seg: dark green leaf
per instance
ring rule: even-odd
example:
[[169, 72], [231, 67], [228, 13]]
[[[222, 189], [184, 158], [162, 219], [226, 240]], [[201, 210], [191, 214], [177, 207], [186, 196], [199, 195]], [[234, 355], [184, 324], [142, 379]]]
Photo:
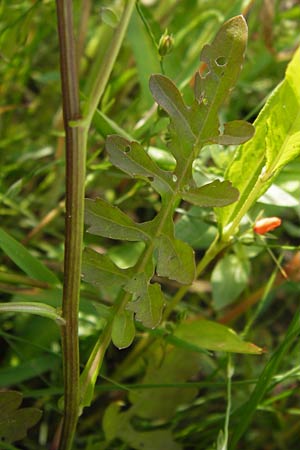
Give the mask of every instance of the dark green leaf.
[[[179, 91], [173, 82], [165, 76], [159, 74], [151, 75], [149, 86], [155, 100], [169, 115], [174, 125], [177, 134], [181, 135], [183, 139], [189, 142], [195, 142], [196, 136], [193, 131], [190, 123], [192, 119], [190, 110], [185, 104]], [[174, 155], [177, 159], [178, 155]]]
[[222, 181], [217, 180], [200, 187], [196, 188], [192, 188], [188, 190], [181, 192], [182, 198], [187, 201], [195, 205], [205, 207], [221, 207], [232, 203], [238, 200], [239, 196], [238, 190], [232, 186], [232, 184], [228, 181]]
[[119, 240], [136, 241], [145, 241], [149, 239], [149, 237], [145, 232], [140, 229], [139, 225], [134, 222], [131, 218], [124, 213], [118, 208], [110, 204], [99, 198], [95, 200], [86, 199], [85, 219], [86, 223], [90, 226], [87, 231], [92, 234]]
[[200, 59], [208, 65], [208, 74], [203, 78], [198, 74], [195, 84], [195, 95], [199, 103], [203, 104], [206, 108], [205, 114], [211, 119], [217, 121], [217, 117], [213, 117], [212, 111], [214, 111], [215, 115], [226, 99], [230, 91], [235, 85], [239, 75], [244, 58], [247, 41], [247, 25], [245, 19], [240, 15], [230, 19], [221, 27], [212, 43], [204, 46], [201, 53]]
[[22, 394], [15, 391], [0, 392], [0, 441], [10, 443], [23, 439], [26, 436], [27, 430], [36, 424], [40, 419], [42, 415], [42, 411], [36, 408], [31, 407], [18, 409], [22, 401]]
[[183, 284], [191, 284], [195, 276], [195, 268], [194, 253], [191, 247], [187, 244], [179, 240], [171, 238], [170, 236], [163, 234], [156, 240], [157, 258], [157, 266], [156, 270], [158, 275], [164, 277], [177, 281]]
[[107, 441], [110, 441], [116, 438], [120, 439], [127, 444], [130, 449], [141, 450], [181, 450], [181, 446], [173, 440], [172, 435], [170, 430], [166, 429], [149, 430], [147, 431], [135, 430], [131, 423], [131, 419], [132, 419], [130, 410], [125, 412], [120, 412], [120, 404], [116, 403], [112, 403], [106, 410], [103, 420], [103, 428]]
[[132, 274], [132, 271], [129, 269], [121, 269], [112, 262], [108, 256], [100, 254], [89, 248], [86, 248], [83, 253], [82, 271], [85, 281], [100, 287], [102, 286], [107, 286], [116, 285], [121, 287], [129, 281]]
[[133, 177], [139, 177], [145, 180], [151, 184], [155, 190], [161, 194], [170, 193], [173, 191], [174, 182], [170, 173], [162, 170], [158, 166], [150, 157], [141, 145], [136, 142], [128, 142], [126, 139], [116, 135], [107, 136], [106, 144], [106, 148], [110, 158], [110, 161], [117, 167]]
[[135, 313], [136, 320], [141, 322], [145, 327], [152, 328], [156, 327], [160, 323], [162, 316], [162, 312], [165, 302], [160, 286], [156, 283], [154, 284], [150, 284], [147, 279], [145, 272], [134, 276], [127, 284], [124, 288], [127, 291], [133, 294], [133, 300], [127, 304], [126, 309]]
[[[199, 370], [199, 365], [203, 354], [197, 354], [185, 348], [172, 347], [171, 345], [164, 347], [160, 342], [158, 345], [153, 345], [150, 351], [147, 352], [144, 357], [147, 362], [147, 370], [140, 389], [136, 390], [130, 392], [130, 402], [132, 403], [131, 414], [145, 418], [157, 420], [157, 419], [170, 420], [179, 406], [186, 404], [192, 401], [197, 394], [197, 389], [193, 388], [186, 389], [176, 386], [177, 382], [181, 384], [193, 377], [196, 376]], [[156, 383], [173, 385], [173, 387], [169, 386], [167, 389], [163, 387], [157, 387], [153, 389], [143, 389], [143, 384], [158, 384]]]
[[216, 137], [211, 140], [215, 143], [225, 145], [238, 145], [243, 143], [247, 141], [253, 137], [255, 129], [251, 124], [245, 121], [241, 120], [234, 120], [236, 121], [229, 122], [224, 124], [224, 128], [223, 133]]

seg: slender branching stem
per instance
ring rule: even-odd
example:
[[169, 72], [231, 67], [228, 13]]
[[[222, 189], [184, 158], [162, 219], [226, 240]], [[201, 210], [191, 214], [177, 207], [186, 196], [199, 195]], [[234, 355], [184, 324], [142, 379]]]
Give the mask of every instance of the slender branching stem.
[[79, 127], [70, 127], [69, 122], [79, 120], [81, 116], [80, 111], [78, 74], [77, 67], [77, 54], [74, 36], [72, 0], [57, 0], [57, 11], [59, 42], [64, 125], [66, 140], [66, 203], [65, 236], [64, 279], [63, 296], [63, 308], [62, 315], [66, 324], [62, 329], [63, 366], [64, 370], [64, 409], [63, 426], [59, 450], [71, 450], [79, 414], [79, 356], [78, 333], [78, 319], [81, 263], [83, 228], [83, 208], [85, 172], [86, 129]]
[[101, 64], [84, 109], [84, 121], [80, 110], [78, 72], [77, 68], [78, 58], [74, 35], [72, 0], [57, 0], [57, 9], [59, 40], [64, 124], [66, 139], [66, 208], [64, 278], [63, 301], [63, 311], [62, 315], [66, 324], [63, 328], [62, 337], [64, 363], [64, 415], [62, 432], [59, 450], [71, 450], [80, 410], [79, 368], [78, 319], [83, 233], [84, 191], [87, 138], [92, 119], [106, 86], [125, 35], [126, 30], [135, 4], [135, 0], [127, 0], [121, 19], [105, 57]]

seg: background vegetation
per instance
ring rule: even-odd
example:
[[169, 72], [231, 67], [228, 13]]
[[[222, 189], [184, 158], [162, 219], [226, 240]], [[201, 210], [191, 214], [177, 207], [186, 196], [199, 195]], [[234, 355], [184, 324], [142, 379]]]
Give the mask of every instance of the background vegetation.
[[[94, 402], [80, 417], [74, 449], [100, 450], [129, 449], [225, 449], [229, 431], [229, 448], [258, 449], [297, 449], [299, 430], [299, 344], [296, 338], [299, 328], [295, 324], [298, 318], [299, 278], [300, 159], [296, 158], [282, 170], [272, 187], [254, 206], [231, 247], [222, 253], [189, 289], [164, 326], [152, 331], [137, 323], [137, 335], [131, 348], [122, 351], [110, 344], [97, 384]], [[141, 1], [134, 11], [124, 41], [89, 134], [87, 158], [86, 197], [94, 199], [100, 197], [127, 212], [137, 223], [151, 220], [159, 208], [159, 197], [146, 183], [131, 178], [112, 165], [105, 150], [105, 138], [113, 133], [141, 142], [163, 169], [170, 169], [174, 162], [168, 152], [168, 120], [162, 111], [156, 111], [149, 87], [149, 75], [163, 72], [174, 81], [188, 104], [192, 98], [193, 75], [199, 67], [199, 55], [204, 44], [211, 42], [221, 25], [231, 17], [243, 13], [249, 26], [249, 40], [244, 66], [231, 98], [222, 109], [222, 121], [244, 119], [253, 122], [270, 93], [284, 77], [286, 68], [299, 43], [300, 5], [294, 0], [221, 1], [215, 0]], [[50, 0], [1, 1], [0, 49], [1, 94], [0, 118], [1, 136], [1, 221], [0, 244], [2, 248], [0, 280], [2, 302], [42, 302], [57, 308], [61, 306], [63, 276], [65, 168], [58, 44], [55, 1]], [[7, 313], [0, 315], [1, 358], [0, 387], [23, 392], [23, 405], [43, 410], [40, 422], [15, 444], [0, 444], [7, 449], [30, 449], [56, 448], [56, 435], [61, 415], [60, 399], [63, 393], [62, 360], [59, 328], [55, 322], [39, 315]], [[78, 38], [81, 100], [85, 101], [96, 74], [91, 69], [97, 59], [101, 60], [123, 9], [123, 1], [76, 1], [74, 5], [76, 34]], [[246, 339], [265, 349], [262, 355], [228, 355], [223, 352], [194, 351], [178, 339], [168, 340], [176, 323], [200, 317], [230, 325]], [[114, 285], [105, 289], [82, 282], [80, 320], [80, 359], [83, 367], [104, 325], [104, 314], [115, 298]], [[190, 244], [195, 250], [196, 260], [200, 261], [217, 232], [213, 209], [194, 206], [187, 211], [182, 203], [175, 215], [176, 237]], [[194, 175], [200, 184], [214, 176], [222, 177], [234, 154], [235, 146], [206, 146], [194, 164]], [[106, 254], [121, 268], [131, 267], [140, 255], [143, 244], [108, 239], [85, 233], [84, 244]], [[281, 217], [283, 225], [268, 236], [254, 236], [251, 225], [261, 215]], [[162, 59], [156, 46], [166, 29], [173, 41], [170, 50]], [[179, 290], [176, 282], [161, 279], [165, 295], [169, 298]], [[25, 246], [32, 258], [8, 238], [7, 233]], [[142, 348], [148, 332], [152, 339]]]

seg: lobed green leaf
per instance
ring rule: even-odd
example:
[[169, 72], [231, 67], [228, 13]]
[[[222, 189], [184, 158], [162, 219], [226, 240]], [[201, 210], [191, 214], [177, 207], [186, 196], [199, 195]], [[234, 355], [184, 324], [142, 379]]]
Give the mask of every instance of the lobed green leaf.
[[157, 164], [153, 161], [141, 145], [136, 142], [130, 142], [124, 138], [116, 135], [107, 136], [106, 145], [106, 149], [109, 155], [111, 163], [128, 174], [132, 177], [138, 177], [143, 179], [151, 184], [155, 190], [163, 196], [166, 193], [172, 193], [174, 185], [171, 173], [160, 169]]
[[232, 186], [231, 182], [227, 181], [222, 181], [216, 180], [201, 187], [195, 188], [191, 188], [187, 190], [184, 190], [180, 193], [183, 199], [195, 205], [205, 207], [222, 207], [237, 201], [239, 197], [239, 193], [237, 189]]
[[183, 284], [190, 284], [193, 282], [195, 275], [195, 262], [193, 249], [187, 244], [166, 234], [162, 234], [156, 239], [157, 261], [156, 273], [160, 276], [175, 280]]
[[247, 141], [253, 137], [255, 129], [251, 124], [245, 121], [241, 120], [236, 120], [224, 124], [224, 128], [222, 133], [217, 137], [212, 139], [213, 142], [217, 144], [228, 145], [238, 145], [243, 143]]
[[22, 394], [16, 391], [7, 391], [5, 392], [1, 392], [0, 397], [0, 440], [4, 443], [10, 443], [21, 440], [26, 436], [27, 430], [36, 424], [40, 419], [42, 415], [42, 411], [36, 408], [32, 407], [18, 409], [22, 401]]
[[128, 215], [124, 213], [118, 208], [110, 204], [99, 198], [95, 200], [86, 199], [85, 208], [85, 222], [90, 226], [87, 230], [89, 233], [113, 239], [129, 241], [147, 241], [150, 237], [142, 230], [140, 226], [133, 221]]
[[135, 319], [141, 322], [145, 327], [152, 328], [156, 327], [161, 322], [163, 308], [165, 304], [165, 301], [159, 284], [150, 284], [144, 272], [134, 276], [127, 284], [124, 288], [126, 291], [133, 294], [133, 300], [127, 304], [126, 309], [135, 313]]
[[116, 285], [121, 287], [127, 283], [132, 275], [132, 271], [129, 269], [121, 269], [114, 264], [108, 256], [99, 253], [89, 248], [85, 248], [83, 253], [82, 270], [83, 276], [85, 281], [92, 284], [96, 286], [107, 286]]

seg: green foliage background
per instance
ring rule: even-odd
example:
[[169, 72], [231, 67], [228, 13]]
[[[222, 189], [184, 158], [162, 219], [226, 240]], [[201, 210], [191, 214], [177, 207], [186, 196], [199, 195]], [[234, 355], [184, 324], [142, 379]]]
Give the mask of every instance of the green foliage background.
[[[299, 400], [299, 345], [295, 339], [295, 330], [287, 331], [292, 318], [297, 314], [299, 291], [299, 260], [297, 256], [300, 235], [299, 230], [300, 162], [298, 157], [282, 170], [272, 188], [251, 210], [234, 243], [187, 293], [163, 329], [147, 330], [140, 324], [132, 349], [122, 351], [110, 346], [96, 388], [95, 402], [82, 416], [74, 449], [194, 449], [222, 448], [222, 437], [219, 433], [224, 427], [228, 381], [227, 355], [212, 347], [213, 353], [198, 350], [204, 345], [196, 325], [189, 327], [190, 338], [182, 341], [186, 319], [202, 318], [226, 323], [267, 351], [261, 356], [235, 355], [231, 363], [234, 367], [231, 398], [233, 412], [230, 421], [231, 448], [235, 448], [238, 434], [256, 411], [250, 426], [239, 442], [240, 448], [297, 448]], [[156, 114], [149, 88], [149, 75], [164, 71], [181, 91], [187, 104], [192, 100], [191, 80], [199, 65], [199, 56], [203, 45], [211, 41], [224, 21], [241, 13], [245, 14], [249, 29], [249, 40], [244, 67], [230, 99], [222, 109], [221, 121], [244, 119], [253, 122], [270, 93], [284, 77], [286, 67], [299, 43], [300, 8], [297, 1], [255, 1], [167, 0], [163, 2], [139, 2], [142, 15], [135, 11], [89, 137], [86, 189], [88, 198], [100, 197], [120, 208], [138, 222], [151, 220], [159, 208], [160, 197], [143, 181], [132, 179], [111, 164], [104, 149], [106, 135], [115, 134], [139, 141], [162, 169], [174, 169], [174, 160], [168, 151], [167, 119], [162, 111]], [[58, 309], [61, 305], [61, 290], [64, 231], [64, 142], [62, 124], [55, 4], [53, 0], [23, 1], [3, 0], [1, 4], [0, 45], [1, 104], [0, 108], [1, 160], [0, 185], [2, 242], [11, 243], [5, 233], [25, 245], [33, 259], [26, 254], [24, 267], [19, 247], [12, 241], [12, 252], [2, 246], [0, 279], [1, 301], [41, 302]], [[5, 313], [0, 315], [1, 356], [0, 387], [20, 390], [25, 398], [25, 404], [43, 409], [43, 417], [37, 426], [13, 448], [36, 449], [49, 448], [61, 414], [58, 401], [62, 393], [61, 355], [59, 329], [54, 321], [34, 315]], [[75, 0], [75, 24], [79, 32], [81, 96], [84, 102], [95, 75], [89, 69], [96, 58], [100, 59], [114, 32], [114, 20], [121, 15], [122, 1], [91, 2], [89, 20], [84, 24], [83, 2]], [[85, 363], [107, 317], [107, 310], [115, 298], [116, 286], [94, 287], [83, 282], [80, 316], [80, 339], [81, 361]], [[198, 262], [218, 231], [212, 210], [194, 206], [186, 212], [180, 204], [175, 217], [175, 236], [192, 245]], [[199, 185], [224, 174], [232, 159], [236, 147], [213, 145], [206, 147], [194, 164], [194, 178]], [[107, 255], [119, 268], [130, 268], [138, 259], [144, 247], [141, 242], [126, 243], [85, 233], [85, 244]], [[281, 217], [284, 225], [271, 238], [259, 239], [253, 236], [251, 225], [260, 214]], [[161, 63], [156, 45], [166, 28], [174, 37], [174, 46]], [[163, 287], [167, 297], [171, 297], [179, 286], [165, 279]], [[146, 332], [150, 333], [151, 345], [140, 354], [139, 346]], [[277, 265], [281, 264], [290, 276], [290, 281], [281, 280]], [[131, 324], [121, 316], [115, 337], [122, 324]], [[261, 373], [269, 377], [267, 386], [263, 386]], [[245, 419], [241, 413], [243, 406], [247, 415]], [[250, 307], [260, 299], [259, 306]]]

